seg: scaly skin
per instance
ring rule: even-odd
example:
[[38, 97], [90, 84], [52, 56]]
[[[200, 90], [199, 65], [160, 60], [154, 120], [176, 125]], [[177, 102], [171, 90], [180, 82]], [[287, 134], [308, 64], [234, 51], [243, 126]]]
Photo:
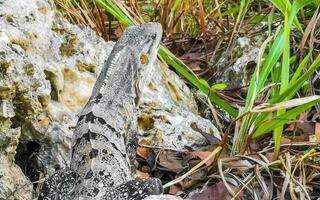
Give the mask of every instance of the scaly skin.
[[148, 23], [137, 27], [129, 27], [115, 45], [106, 63], [99, 76], [95, 85], [90, 99], [80, 115], [76, 128], [70, 168], [57, 172], [46, 181], [39, 196], [39, 200], [44, 199], [89, 199], [100, 200], [104, 199], [133, 200], [139, 200], [151, 195], [162, 193], [163, 189], [160, 181], [156, 179], [133, 180], [131, 172], [131, 162], [134, 157], [134, 145], [136, 141], [135, 133], [137, 132], [136, 117], [136, 105], [139, 100], [139, 93], [143, 87], [143, 83], [138, 81], [148, 74], [148, 66], [153, 64], [156, 60], [157, 52], [162, 34], [162, 30], [160, 25], [156, 23]]

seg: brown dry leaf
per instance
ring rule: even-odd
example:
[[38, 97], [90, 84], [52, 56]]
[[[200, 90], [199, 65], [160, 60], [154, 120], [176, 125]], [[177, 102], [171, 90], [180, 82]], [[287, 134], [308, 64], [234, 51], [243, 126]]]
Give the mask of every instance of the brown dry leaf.
[[200, 68], [201, 62], [197, 61], [195, 62], [191, 62], [193, 63], [188, 64], [188, 67], [194, 72], [198, 72], [202, 71], [202, 70], [201, 66]]
[[179, 58], [184, 61], [186, 65], [188, 65], [189, 68], [194, 72], [198, 72], [202, 70], [200, 66], [202, 65], [200, 64], [202, 64], [200, 59], [198, 58], [201, 58], [202, 54], [198, 52], [189, 52], [184, 54]]
[[259, 151], [260, 149], [261, 151], [261, 149], [260, 145], [257, 140], [250, 140], [249, 143], [250, 151], [253, 153], [255, 153]]
[[200, 18], [199, 22], [201, 26], [201, 30], [203, 34], [206, 34], [205, 16], [206, 16], [202, 2], [202, 0], [198, 0], [199, 12], [199, 20]]
[[182, 160], [180, 160], [176, 157], [175, 156], [173, 152], [163, 151], [159, 153], [159, 157], [158, 155], [160, 165], [169, 169], [175, 172], [178, 172], [184, 169], [184, 166], [182, 164]]
[[118, 27], [114, 30], [114, 33], [118, 39], [119, 38], [121, 37], [123, 33], [123, 30], [120, 26]]
[[304, 142], [309, 141], [309, 134], [305, 133], [303, 133], [303, 134], [295, 136], [283, 136], [281, 140], [283, 144], [288, 144], [294, 142]]
[[303, 113], [299, 116], [298, 121], [299, 119], [298, 123], [296, 122], [290, 123], [286, 129], [284, 130], [293, 132], [297, 131], [303, 133], [313, 134], [315, 130], [315, 123], [313, 122], [308, 121], [307, 116], [308, 118], [308, 114], [307, 113]]
[[[228, 191], [223, 182], [221, 182], [214, 184], [215, 185], [209, 187], [200, 193], [198, 193], [194, 195], [189, 198], [191, 200], [231, 200], [231, 196], [230, 196]], [[231, 186], [235, 193], [241, 189], [238, 187], [233, 187]], [[239, 197], [243, 196], [243, 195], [242, 191], [239, 195]]]
[[[136, 154], [145, 159], [147, 159], [150, 153], [150, 148], [142, 147], [138, 147], [136, 152], [138, 153]], [[144, 139], [140, 141], [139, 144], [140, 145], [149, 145], [152, 143], [149, 140], [145, 139]]]
[[215, 38], [216, 37], [213, 37], [209, 38], [206, 42], [206, 48], [208, 52], [212, 52], [216, 50], [215, 49], [218, 43], [219, 39]]
[[290, 132], [296, 131], [297, 128], [296, 123], [290, 123], [285, 129], [285, 131], [292, 131]]
[[291, 142], [291, 140], [290, 139], [285, 137], [281, 137], [281, 144], [290, 144]]
[[[203, 160], [209, 156], [212, 152], [208, 151], [192, 151], [194, 152], [190, 152], [188, 153], [192, 156], [195, 156], [201, 159], [202, 160]], [[208, 161], [207, 163], [206, 161], [206, 165], [209, 166], [214, 162], [214, 158], [209, 160]]]
[[225, 158], [223, 159], [224, 165], [225, 167], [230, 168], [236, 168], [236, 169], [244, 171], [249, 169], [253, 168], [254, 165], [252, 164], [247, 160], [240, 158], [235, 157], [231, 157], [229, 158]]
[[315, 123], [313, 122], [302, 122], [304, 123], [300, 123], [299, 122], [298, 127], [303, 133], [313, 134], [315, 130]]
[[191, 189], [196, 188], [201, 181], [197, 180], [194, 180], [192, 179], [187, 178], [185, 179], [180, 182], [180, 186], [181, 186], [183, 191], [185, 191]]
[[177, 193], [181, 191], [181, 188], [175, 185], [171, 185], [173, 186], [170, 186], [169, 191], [168, 193], [172, 195], [176, 195]]
[[318, 122], [316, 122], [315, 125], [315, 134], [317, 142], [320, 142], [320, 123]]

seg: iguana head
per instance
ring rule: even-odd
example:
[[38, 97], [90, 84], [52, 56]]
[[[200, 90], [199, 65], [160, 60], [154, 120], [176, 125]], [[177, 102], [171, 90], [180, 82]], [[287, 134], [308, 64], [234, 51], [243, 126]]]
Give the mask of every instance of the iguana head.
[[131, 48], [136, 50], [140, 55], [140, 64], [143, 65], [153, 64], [153, 63], [156, 59], [158, 48], [161, 41], [162, 35], [162, 28], [160, 24], [158, 23], [146, 23], [139, 26], [132, 26], [127, 28], [124, 32], [122, 37], [118, 40], [117, 44], [122, 47], [122, 46], [131, 47]]
[[143, 87], [144, 87], [146, 79], [150, 72], [151, 67], [149, 66], [154, 64], [157, 58], [157, 54], [159, 46], [161, 41], [162, 35], [162, 26], [158, 23], [146, 23], [139, 26], [132, 26], [128, 28], [124, 31], [123, 36], [118, 40], [116, 48], [122, 49], [126, 49], [130, 48], [137, 60], [136, 65], [136, 71], [134, 80], [135, 89], [135, 93], [136, 103], [138, 103], [139, 97]]
[[[158, 48], [162, 37], [162, 29], [160, 23], [146, 23], [139, 26], [132, 26], [127, 28], [120, 39], [116, 43], [108, 59], [107, 63], [108, 69], [100, 74], [93, 91], [93, 94], [101, 94], [100, 96], [105, 96], [106, 92], [111, 90], [110, 85], [112, 83], [113, 90], [124, 91], [128, 94], [132, 93], [131, 89], [134, 84], [135, 91], [133, 95], [135, 99], [140, 93], [144, 84], [145, 77], [147, 77], [150, 71], [150, 65], [153, 65], [156, 60]], [[93, 98], [97, 98], [93, 95]]]

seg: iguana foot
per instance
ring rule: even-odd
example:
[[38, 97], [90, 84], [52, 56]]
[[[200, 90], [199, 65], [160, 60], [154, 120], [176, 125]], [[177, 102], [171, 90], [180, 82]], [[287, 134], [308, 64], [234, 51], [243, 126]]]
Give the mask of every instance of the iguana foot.
[[73, 199], [74, 188], [76, 180], [76, 176], [77, 177], [75, 172], [68, 169], [63, 169], [65, 170], [60, 170], [56, 172], [45, 181], [43, 186], [42, 187], [38, 200], [69, 200]]
[[148, 196], [161, 194], [163, 193], [163, 189], [162, 184], [160, 180], [156, 178], [151, 178], [147, 179], [139, 179], [130, 181], [115, 188], [111, 191], [106, 193], [104, 199], [107, 200], [141, 200]]

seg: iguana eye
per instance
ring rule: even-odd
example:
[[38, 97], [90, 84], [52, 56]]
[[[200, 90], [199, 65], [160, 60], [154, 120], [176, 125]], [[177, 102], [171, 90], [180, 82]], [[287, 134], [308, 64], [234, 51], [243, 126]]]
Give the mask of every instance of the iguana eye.
[[145, 54], [141, 54], [140, 59], [140, 63], [143, 64], [147, 64], [148, 62], [148, 56]]
[[151, 37], [152, 39], [156, 39], [156, 34], [152, 34]]

